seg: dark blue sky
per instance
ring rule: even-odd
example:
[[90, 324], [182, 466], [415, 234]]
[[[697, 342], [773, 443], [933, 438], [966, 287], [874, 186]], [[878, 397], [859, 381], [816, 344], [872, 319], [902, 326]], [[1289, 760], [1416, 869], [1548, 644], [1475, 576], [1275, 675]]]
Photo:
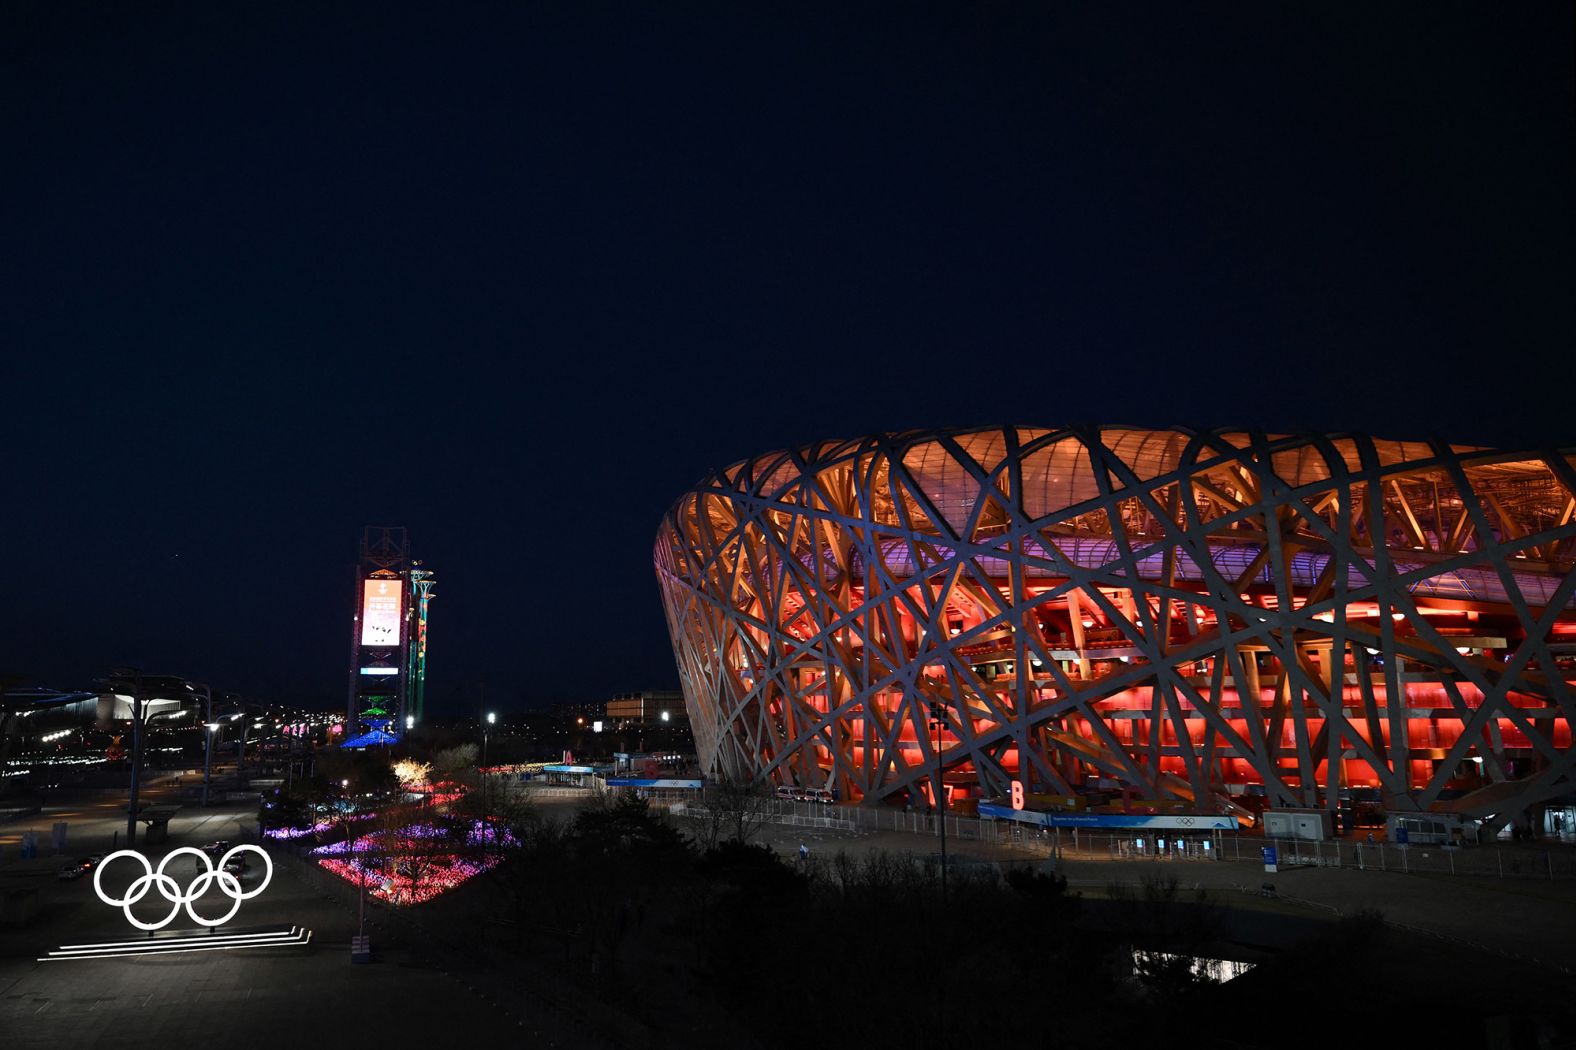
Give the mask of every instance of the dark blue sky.
[[73, 686], [127, 661], [266, 698], [342, 704], [354, 549], [363, 523], [404, 524], [440, 581], [433, 617], [433, 695], [457, 709], [483, 674], [498, 702], [538, 703], [677, 684], [649, 557], [666, 506], [705, 471], [780, 445], [886, 429], [1011, 420], [1351, 429], [1502, 444], [1576, 443], [1570, 381], [1576, 314], [1576, 116], [1571, 5], [937, 5], [553, 5], [112, 5], [10, 4], [1, 15], [0, 373], [6, 586], [0, 606], [0, 670]]

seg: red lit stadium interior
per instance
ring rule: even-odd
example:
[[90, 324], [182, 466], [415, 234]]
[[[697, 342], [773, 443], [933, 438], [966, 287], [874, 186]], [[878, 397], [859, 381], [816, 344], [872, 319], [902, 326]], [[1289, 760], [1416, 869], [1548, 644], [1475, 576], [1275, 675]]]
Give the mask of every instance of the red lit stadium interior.
[[927, 802], [939, 758], [951, 806], [1005, 794], [1012, 779], [1062, 805], [1248, 814], [1267, 805], [1451, 810], [1484, 819], [1572, 792], [1572, 679], [1576, 679], [1576, 457], [1336, 436], [1118, 429], [1066, 431], [1009, 428], [905, 433], [758, 456], [706, 480], [676, 503], [658, 537], [655, 562], [703, 765], [720, 776], [835, 789], [843, 800]]

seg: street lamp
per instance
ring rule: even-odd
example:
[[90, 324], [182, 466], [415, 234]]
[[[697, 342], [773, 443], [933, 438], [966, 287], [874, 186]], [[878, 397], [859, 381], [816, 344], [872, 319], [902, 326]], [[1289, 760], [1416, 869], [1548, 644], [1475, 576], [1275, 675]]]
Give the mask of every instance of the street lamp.
[[127, 828], [127, 846], [134, 847], [136, 843], [136, 826], [141, 808], [140, 798], [142, 766], [147, 734], [148, 706], [154, 700], [170, 701], [188, 684], [177, 676], [147, 675], [137, 668], [118, 667], [112, 670], [109, 678], [100, 680], [116, 698], [127, 696], [131, 704], [131, 723], [132, 739]]
[[486, 766], [487, 747], [489, 728], [496, 724], [496, 716], [495, 712], [488, 712], [486, 716], [486, 724], [483, 730], [482, 767]]
[[144, 730], [145, 708], [144, 676], [138, 668], [117, 668], [112, 671], [108, 684], [114, 695], [118, 696], [129, 683], [132, 703], [132, 758], [129, 782], [129, 796], [127, 830], [127, 848], [134, 848], [136, 844], [136, 824], [140, 808], [139, 799]]
[[211, 785], [211, 755], [214, 731], [218, 729], [218, 724], [214, 720], [212, 708], [212, 690], [206, 683], [186, 682], [183, 687], [189, 692], [201, 697], [203, 701], [203, 717], [205, 721], [206, 729], [204, 736], [204, 771], [201, 804], [205, 808], [209, 805]]
[[211, 778], [211, 757], [214, 740], [217, 731], [221, 728], [220, 723], [213, 721], [205, 722], [204, 773], [202, 799], [202, 804], [205, 808], [209, 805]]

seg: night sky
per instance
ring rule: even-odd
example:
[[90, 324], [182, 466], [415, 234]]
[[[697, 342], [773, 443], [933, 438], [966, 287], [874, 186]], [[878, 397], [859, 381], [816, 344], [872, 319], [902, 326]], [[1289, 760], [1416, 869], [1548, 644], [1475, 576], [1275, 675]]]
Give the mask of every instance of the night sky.
[[432, 617], [431, 690], [436, 712], [471, 710], [481, 678], [497, 707], [524, 706], [678, 685], [650, 560], [662, 512], [706, 471], [787, 444], [901, 428], [1012, 421], [1360, 430], [1491, 444], [1576, 444], [1571, 365], [1576, 318], [1576, 141], [1571, 4], [1261, 5], [480, 4], [472, 5], [104, 4], [100, 10], [39, 0], [0, 8], [0, 473], [6, 578], [0, 605], [0, 672], [76, 688], [122, 663], [202, 679], [254, 699], [343, 705], [356, 547], [363, 524], [403, 524], [439, 581]]

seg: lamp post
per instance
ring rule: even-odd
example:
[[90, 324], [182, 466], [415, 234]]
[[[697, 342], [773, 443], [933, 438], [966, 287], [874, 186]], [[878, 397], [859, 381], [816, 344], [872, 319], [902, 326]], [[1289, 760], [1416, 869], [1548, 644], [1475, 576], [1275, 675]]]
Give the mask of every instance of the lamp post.
[[495, 712], [487, 712], [483, 732], [482, 767], [486, 766], [487, 747], [489, 730], [496, 722], [496, 716]]
[[246, 746], [251, 725], [246, 706], [243, 699], [240, 714], [232, 717], [232, 721], [239, 720], [241, 724], [241, 730], [237, 753], [237, 778], [240, 785], [244, 787], [246, 782], [245, 771], [245, 764]]
[[940, 733], [946, 723], [945, 714], [945, 705], [939, 701], [932, 701], [930, 705], [930, 725], [934, 732], [934, 753], [936, 761], [936, 784], [935, 797], [940, 829], [942, 902], [945, 902], [947, 895], [947, 855], [945, 825], [946, 805], [943, 770], [940, 748]]
[[209, 721], [205, 723], [205, 756], [202, 804], [205, 808], [209, 805], [211, 778], [211, 754], [215, 735], [221, 727], [219, 722]]
[[[356, 874], [356, 880], [358, 887], [358, 937], [365, 937], [365, 881], [368, 873], [358, 858], [358, 837], [354, 828], [350, 821], [350, 814], [344, 809], [345, 799], [342, 797], [336, 807], [348, 830], [350, 848], [351, 868]], [[349, 782], [348, 778], [342, 778], [341, 783], [342, 795], [348, 792]]]
[[214, 732], [219, 726], [213, 719], [211, 689], [207, 684], [187, 682], [185, 688], [196, 694], [200, 694], [204, 702], [204, 771], [201, 804], [205, 809], [209, 804], [211, 779], [211, 756]]
[[135, 848], [139, 801], [144, 709], [144, 676], [138, 668], [116, 668], [112, 673], [109, 686], [117, 695], [120, 688], [129, 683], [131, 688], [132, 710], [132, 748], [127, 829], [127, 848]]

